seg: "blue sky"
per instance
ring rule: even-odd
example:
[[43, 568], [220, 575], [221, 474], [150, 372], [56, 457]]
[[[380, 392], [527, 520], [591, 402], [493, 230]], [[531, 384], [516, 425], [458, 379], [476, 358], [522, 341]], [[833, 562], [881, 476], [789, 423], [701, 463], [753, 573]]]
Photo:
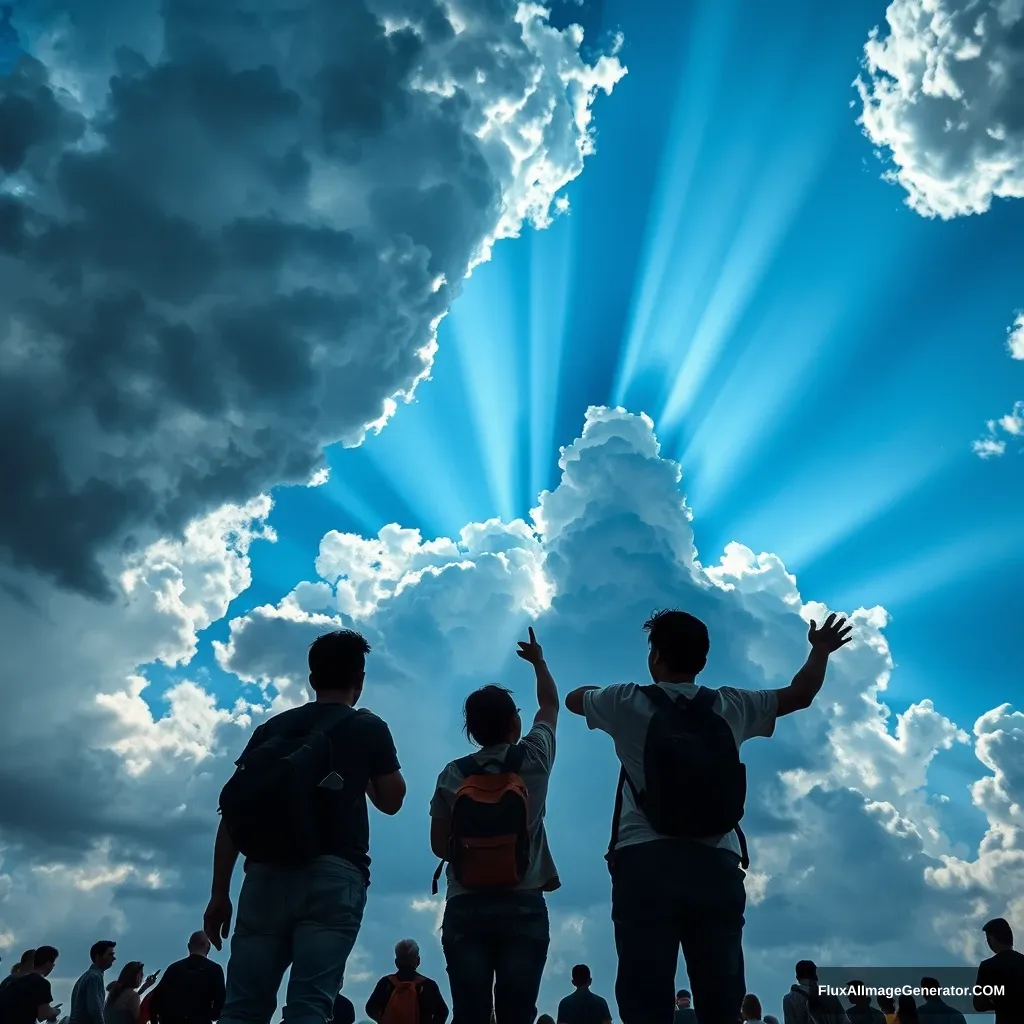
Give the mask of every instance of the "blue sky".
[[[20, 131], [0, 183], [0, 288], [0, 427], [23, 440], [0, 525], [0, 620], [7, 657], [0, 683], [11, 711], [0, 752], [0, 953], [51, 940], [64, 951], [57, 988], [72, 980], [86, 947], [101, 932], [153, 966], [173, 958], [204, 904], [216, 794], [254, 721], [304, 697], [304, 646], [322, 629], [356, 624], [375, 645], [366, 703], [391, 722], [411, 785], [407, 810], [374, 824], [371, 906], [345, 988], [359, 1004], [403, 933], [420, 939], [428, 971], [443, 981], [424, 812], [436, 771], [464, 749], [458, 710], [471, 687], [497, 679], [532, 699], [513, 644], [534, 621], [562, 690], [644, 672], [643, 619], [654, 605], [681, 604], [708, 619], [713, 635], [710, 685], [783, 686], [804, 658], [806, 620], [832, 608], [855, 614], [856, 640], [835, 662], [823, 702], [750, 748], [748, 983], [775, 1013], [794, 961], [956, 963], [976, 957], [982, 919], [1024, 914], [1023, 717], [1015, 709], [1024, 481], [1011, 430], [1003, 457], [978, 458], [971, 444], [1020, 398], [1024, 366], [1007, 354], [1007, 331], [1024, 302], [1024, 166], [987, 181], [992, 146], [1014, 143], [1001, 107], [1014, 93], [963, 73], [961, 131], [942, 130], [953, 115], [900, 63], [907, 32], [940, 55], [957, 47], [914, 21], [918, 0], [863, 5], [556, 3], [550, 29], [499, 1], [466, 28], [472, 59], [418, 23], [423, 64], [448, 73], [462, 107], [410, 84], [403, 56], [361, 2], [341, 30], [318, 0], [303, 8], [303, 44], [289, 50], [197, 18], [187, 4], [18, 4], [13, 22], [36, 65], [7, 48], [0, 109]], [[603, 861], [615, 768], [607, 743], [564, 721], [549, 811], [552, 846], [566, 885], [552, 899], [553, 943], [541, 1010], [552, 1011], [572, 963], [586, 959], [609, 997], [614, 969]], [[233, 68], [264, 60], [278, 79], [219, 77], [194, 59], [191, 31]], [[418, 375], [440, 315], [431, 373], [379, 432], [363, 432]], [[535, 74], [541, 85], [507, 130], [487, 118], [517, 102]], [[363, 101], [345, 108], [309, 84], [323, 79]], [[884, 92], [882, 69], [918, 99], [911, 109]], [[858, 74], [881, 96], [863, 129]], [[867, 40], [893, 14], [889, 57]], [[116, 63], [114, 42], [133, 47], [149, 62]], [[326, 446], [327, 483], [306, 488]], [[501, 70], [486, 64], [497, 46], [512, 56]], [[959, 27], [968, 5], [942, 0]], [[1009, 45], [988, 22], [984, 46]]]

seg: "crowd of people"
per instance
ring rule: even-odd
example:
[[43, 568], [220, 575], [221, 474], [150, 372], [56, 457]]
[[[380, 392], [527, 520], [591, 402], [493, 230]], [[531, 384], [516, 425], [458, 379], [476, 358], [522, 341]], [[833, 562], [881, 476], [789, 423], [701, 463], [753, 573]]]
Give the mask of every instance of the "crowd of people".
[[[254, 731], [221, 795], [209, 904], [185, 959], [171, 965], [160, 979], [132, 961], [109, 987], [102, 982], [115, 960], [115, 942], [95, 943], [89, 968], [74, 986], [68, 1024], [271, 1024], [286, 971], [285, 1024], [353, 1024], [356, 1012], [342, 992], [345, 968], [361, 928], [370, 877], [368, 804], [390, 816], [402, 810], [407, 788], [389, 727], [379, 716], [357, 706], [363, 694], [369, 643], [355, 630], [338, 630], [317, 638], [309, 648], [309, 684], [315, 700], [270, 718]], [[835, 615], [808, 627], [809, 655], [788, 686], [776, 689], [705, 688], [697, 683], [711, 649], [706, 624], [686, 612], [668, 609], [647, 620], [649, 683], [578, 687], [564, 698], [564, 708], [611, 737], [620, 766], [606, 860], [611, 877], [611, 913], [618, 964], [614, 998], [622, 1024], [729, 1024], [774, 1020], [745, 986], [742, 943], [748, 851], [741, 826], [748, 782], [739, 749], [752, 737], [772, 737], [777, 719], [810, 707], [825, 680], [829, 657], [851, 640], [851, 625]], [[605, 1024], [613, 1019], [607, 1002], [592, 992], [590, 970], [582, 964], [573, 970], [574, 993], [561, 1001], [556, 1019], [537, 1014], [550, 937], [546, 896], [561, 886], [545, 828], [545, 809], [556, 753], [556, 732], [562, 701], [533, 628], [516, 653], [535, 670], [537, 709], [527, 730], [511, 691], [491, 684], [470, 693], [463, 708], [465, 734], [477, 749], [443, 766], [430, 803], [429, 843], [447, 887], [440, 934], [455, 1024]], [[436, 982], [421, 975], [418, 944], [405, 939], [396, 946], [395, 971], [380, 980], [365, 1007], [378, 1024], [444, 1024], [450, 1012]], [[830, 1024], [867, 1018], [904, 1024], [945, 1011], [941, 1000], [884, 1005], [820, 995], [815, 964], [802, 960], [784, 1004], [785, 1024]], [[0, 991], [0, 1024], [59, 1021], [48, 981], [58, 950], [44, 945]], [[996, 1024], [1024, 1023], [1024, 956], [1013, 950], [1009, 924], [998, 919], [985, 927], [994, 955], [982, 965], [986, 983], [1003, 980], [1006, 994], [974, 1005], [977, 1012], [995, 1010]], [[207, 954], [231, 936], [227, 978]], [[231, 879], [240, 856], [246, 864], [236, 911], [231, 899]], [[692, 993], [674, 988], [681, 948]]]

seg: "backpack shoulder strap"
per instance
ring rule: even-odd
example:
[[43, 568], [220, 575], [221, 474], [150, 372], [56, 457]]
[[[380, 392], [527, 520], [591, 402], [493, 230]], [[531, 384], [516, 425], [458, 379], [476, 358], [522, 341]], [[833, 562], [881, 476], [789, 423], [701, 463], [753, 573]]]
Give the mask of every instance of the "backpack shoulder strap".
[[650, 684], [639, 688], [642, 693], [650, 700], [657, 710], [670, 712], [676, 709], [677, 706], [674, 700], [657, 684]]
[[452, 765], [461, 776], [464, 779], [476, 774], [479, 774], [482, 767], [473, 755], [468, 755], [453, 762]]
[[709, 712], [713, 711], [715, 702], [717, 697], [717, 691], [708, 687], [701, 686], [693, 698], [689, 702], [690, 706], [696, 709]]
[[503, 766], [504, 772], [514, 773], [518, 774], [522, 769], [525, 760], [526, 752], [526, 748], [520, 744], [514, 744], [509, 747], [504, 760]]
[[354, 718], [358, 713], [355, 708], [344, 704], [338, 704], [332, 706], [332, 714], [323, 716], [322, 720], [314, 725], [309, 731], [308, 735], [315, 735], [326, 734], [345, 721]]

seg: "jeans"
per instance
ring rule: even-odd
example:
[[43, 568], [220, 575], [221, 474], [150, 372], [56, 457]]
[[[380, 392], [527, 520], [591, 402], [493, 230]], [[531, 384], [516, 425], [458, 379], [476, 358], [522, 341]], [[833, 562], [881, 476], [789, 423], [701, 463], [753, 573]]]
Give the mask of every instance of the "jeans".
[[537, 1013], [536, 1004], [549, 946], [549, 919], [544, 897], [538, 893], [512, 892], [466, 894], [453, 897], [446, 903], [441, 932], [453, 1006], [452, 1024], [489, 1024], [492, 1002], [498, 1024], [533, 1024]]
[[334, 1001], [341, 989], [345, 966], [357, 938], [366, 901], [366, 883], [360, 870], [340, 857], [322, 856], [300, 867], [248, 863], [240, 896], [226, 979], [226, 1000], [220, 1020], [223, 1024], [269, 1024], [275, 1012], [278, 994], [285, 971], [292, 966], [282, 1018], [290, 1024], [322, 1024], [331, 1019]]
[[735, 1024], [739, 1019], [745, 988], [742, 942], [745, 904], [744, 873], [735, 854], [691, 841], [663, 839], [626, 847], [616, 852], [612, 864], [612, 916], [618, 961], [616, 996], [622, 1024], [672, 1024], [678, 951], [682, 947], [698, 1024]]

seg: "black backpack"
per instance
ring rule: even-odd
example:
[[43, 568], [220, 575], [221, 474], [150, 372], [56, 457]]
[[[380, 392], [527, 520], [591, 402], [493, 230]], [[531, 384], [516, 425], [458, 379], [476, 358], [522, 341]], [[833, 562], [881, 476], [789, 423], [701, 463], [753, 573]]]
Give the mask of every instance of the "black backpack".
[[[284, 864], [299, 864], [317, 857], [322, 851], [322, 798], [325, 791], [347, 792], [345, 780], [337, 773], [329, 733], [344, 722], [351, 723], [358, 715], [354, 709], [345, 705], [335, 705], [312, 730], [290, 731], [269, 738], [244, 754], [236, 764], [236, 770], [221, 792], [220, 811], [231, 840], [242, 855], [256, 862]], [[347, 793], [350, 799], [358, 799], [359, 793]]]
[[713, 710], [716, 691], [701, 686], [692, 699], [672, 698], [656, 684], [639, 688], [656, 707], [648, 725], [643, 754], [645, 790], [639, 793], [622, 767], [616, 795], [609, 862], [616, 846], [624, 785], [628, 785], [638, 806], [654, 830], [663, 836], [698, 839], [738, 832], [744, 870], [749, 864], [745, 838], [739, 824], [743, 816], [746, 793], [746, 774], [732, 730], [726, 721]]

